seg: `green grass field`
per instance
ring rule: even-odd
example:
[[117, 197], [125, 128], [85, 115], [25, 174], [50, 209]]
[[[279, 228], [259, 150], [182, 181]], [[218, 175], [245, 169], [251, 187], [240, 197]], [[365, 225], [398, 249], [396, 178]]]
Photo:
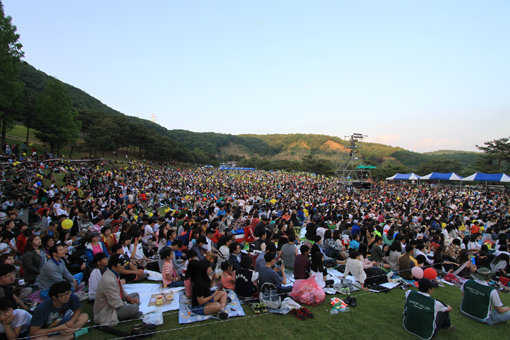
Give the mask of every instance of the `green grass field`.
[[[255, 315], [247, 305], [243, 305], [246, 316], [222, 320], [207, 321], [179, 326], [177, 311], [168, 312], [164, 314], [164, 324], [156, 329], [161, 333], [155, 334], [151, 339], [168, 339], [172, 338], [183, 339], [252, 339], [256, 340], [269, 339], [365, 339], [369, 338], [386, 339], [418, 339], [405, 331], [402, 326], [404, 298], [405, 291], [399, 289], [395, 289], [387, 293], [372, 293], [360, 292], [352, 295], [357, 296], [358, 306], [347, 313], [341, 313], [331, 316], [329, 301], [332, 296], [326, 296], [326, 300], [320, 305], [308, 308], [315, 314], [314, 319], [302, 321], [291, 315], [259, 314]], [[441, 330], [436, 339], [510, 339], [510, 323], [488, 326], [469, 319], [462, 315], [459, 310], [461, 295], [459, 288], [449, 286], [436, 289], [434, 296], [453, 307], [454, 311], [450, 313], [452, 324], [458, 328], [454, 331]], [[114, 339], [115, 335], [105, 333], [97, 329], [91, 329], [90, 333], [80, 338], [84, 339]], [[123, 322], [117, 328], [128, 332], [136, 322]], [[510, 294], [499, 293], [504, 305], [510, 305]], [[92, 304], [86, 302], [82, 308], [92, 317]]]

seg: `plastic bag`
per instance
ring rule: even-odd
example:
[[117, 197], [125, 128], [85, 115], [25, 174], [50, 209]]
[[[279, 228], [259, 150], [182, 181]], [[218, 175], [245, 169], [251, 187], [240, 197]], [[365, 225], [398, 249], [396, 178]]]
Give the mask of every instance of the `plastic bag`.
[[332, 298], [331, 301], [332, 309], [330, 310], [330, 314], [337, 314], [340, 312], [347, 312], [350, 310], [347, 303], [342, 300], [338, 298]]
[[268, 309], [279, 309], [281, 306], [281, 297], [277, 292], [276, 286], [269, 282], [265, 282], [262, 286], [260, 290], [259, 298], [261, 302], [265, 304]]
[[290, 310], [295, 309], [300, 309], [301, 307], [301, 305], [300, 305], [289, 297], [287, 297], [282, 301], [281, 306], [281, 308], [286, 308]]
[[161, 311], [157, 310], [144, 314], [143, 323], [147, 324], [160, 325], [164, 324], [163, 323], [163, 315]]
[[290, 294], [291, 297], [298, 302], [308, 305], [315, 305], [319, 304], [324, 301], [325, 297], [325, 293], [322, 287], [317, 284], [315, 277], [311, 276], [310, 278], [302, 280], [296, 280], [296, 281]]

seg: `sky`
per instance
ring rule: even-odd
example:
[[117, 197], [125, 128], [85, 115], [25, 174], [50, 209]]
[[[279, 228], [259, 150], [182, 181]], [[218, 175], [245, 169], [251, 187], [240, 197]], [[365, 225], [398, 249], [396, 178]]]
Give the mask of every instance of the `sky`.
[[39, 69], [90, 94], [107, 105], [125, 114], [155, 121], [166, 128], [235, 134], [308, 133], [345, 137], [355, 133], [367, 134], [365, 141], [382, 143], [422, 152], [446, 149], [473, 151], [485, 141], [510, 136], [510, 1], [381, 0], [285, 1], [162, 0], [132, 1], [128, 0], [46, 1], [24, 0], [3, 0], [5, 13], [13, 17], [25, 54], [24, 60]]

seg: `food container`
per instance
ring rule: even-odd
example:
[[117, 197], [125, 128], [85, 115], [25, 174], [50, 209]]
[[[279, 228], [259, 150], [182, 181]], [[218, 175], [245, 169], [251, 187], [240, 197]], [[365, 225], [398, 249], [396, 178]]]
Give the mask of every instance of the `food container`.
[[158, 295], [154, 298], [156, 298], [156, 305], [158, 306], [162, 306], [164, 303], [164, 296], [162, 295]]

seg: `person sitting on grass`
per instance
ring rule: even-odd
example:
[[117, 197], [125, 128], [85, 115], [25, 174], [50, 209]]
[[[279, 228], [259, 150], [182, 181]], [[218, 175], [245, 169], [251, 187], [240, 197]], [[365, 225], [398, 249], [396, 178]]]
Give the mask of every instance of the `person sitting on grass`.
[[467, 281], [462, 285], [461, 290], [463, 294], [461, 305], [461, 312], [465, 315], [476, 320], [489, 325], [505, 322], [510, 320], [510, 307], [503, 305], [496, 289], [488, 285], [492, 275], [490, 269], [481, 266], [473, 275], [474, 278]]
[[139, 317], [139, 308], [140, 298], [138, 293], [127, 294], [123, 287], [118, 270], [124, 266], [128, 259], [125, 255], [119, 254], [114, 254], [109, 259], [109, 268], [102, 276], [97, 286], [96, 297], [94, 303], [94, 323], [104, 325], [116, 325], [121, 320], [133, 319]]
[[210, 261], [205, 260], [200, 260], [198, 270], [196, 271], [191, 279], [192, 283], [192, 306], [191, 311], [196, 314], [201, 315], [207, 315], [211, 314], [215, 315], [221, 319], [225, 319], [229, 316], [225, 310], [228, 296], [225, 290], [217, 290], [212, 293], [211, 291], [211, 287], [214, 281], [211, 280], [210, 276], [213, 272]]
[[365, 281], [367, 277], [363, 267], [363, 256], [359, 252], [355, 250], [351, 250], [349, 254], [349, 258], [346, 263], [346, 267], [344, 273], [344, 277], [346, 277], [350, 274], [352, 274], [359, 286], [364, 290], [369, 290], [365, 286]]
[[235, 272], [233, 269], [233, 265], [230, 261], [226, 261], [221, 264], [222, 275], [221, 276], [221, 283], [225, 289], [235, 290], [236, 276]]
[[119, 272], [121, 276], [121, 279], [125, 280], [125, 282], [134, 282], [139, 281], [147, 277], [148, 277], [148, 273], [145, 273], [144, 269], [139, 269], [137, 265], [131, 261], [129, 261], [129, 255], [123, 253], [123, 249], [118, 243], [112, 247], [113, 254], [123, 254], [128, 260], [128, 261], [123, 268], [119, 268]]
[[[265, 266], [259, 269], [259, 286], [261, 289], [265, 282], [274, 284], [276, 288], [278, 293], [288, 293], [292, 290], [292, 286], [284, 286], [288, 282], [286, 281], [285, 268], [283, 267], [283, 263], [280, 259], [280, 264], [277, 266], [275, 265], [276, 261], [276, 252], [269, 252], [264, 255], [265, 262], [266, 262]], [[279, 275], [281, 272], [281, 276]]]
[[431, 297], [431, 295], [438, 284], [426, 278], [418, 280], [419, 287], [419, 291], [407, 290], [406, 297], [404, 315], [404, 329], [409, 332], [423, 339], [429, 339], [436, 335], [439, 329], [446, 329], [455, 330], [456, 328], [452, 326], [450, 321], [449, 312], [452, 311], [452, 307], [446, 305], [438, 300]]
[[17, 287], [16, 276], [16, 270], [14, 266], [10, 264], [0, 264], [0, 299], [4, 300], [8, 300], [14, 307], [23, 309], [29, 312], [29, 307], [16, 295], [15, 291], [15, 287]]
[[89, 277], [88, 284], [89, 289], [88, 292], [88, 297], [89, 301], [94, 301], [96, 293], [97, 286], [102, 275], [107, 269], [108, 263], [108, 256], [104, 253], [99, 253], [94, 255], [94, 261], [95, 267], [92, 271]]
[[60, 244], [55, 244], [50, 250], [51, 257], [43, 267], [40, 274], [37, 279], [36, 282], [41, 289], [40, 296], [45, 300], [48, 296], [48, 289], [54, 284], [64, 279], [73, 284], [75, 292], [78, 288], [79, 283], [77, 279], [78, 275], [75, 277], [69, 272], [63, 260], [66, 254], [66, 248]]
[[256, 283], [258, 279], [258, 273], [252, 269], [252, 260], [250, 256], [246, 254], [241, 254], [241, 260], [240, 262], [241, 268], [236, 271], [235, 279], [236, 277], [235, 290], [236, 294], [242, 299], [248, 299], [252, 297], [255, 293], [257, 289], [256, 287]]
[[173, 263], [174, 251], [169, 247], [165, 247], [160, 254], [161, 258], [165, 261], [164, 262], [162, 270], [163, 283], [164, 287], [181, 287], [185, 285], [183, 281], [177, 272], [174, 268]]
[[38, 305], [34, 311], [30, 325], [30, 336], [42, 340], [69, 340], [88, 333], [88, 329], [83, 327], [88, 321], [88, 315], [81, 312], [81, 304], [79, 298], [71, 292], [71, 285], [69, 281], [60, 281], [53, 284], [49, 289], [49, 298]]
[[12, 303], [8, 300], [4, 299], [0, 299], [0, 339], [16, 339], [26, 337], [29, 335], [29, 328], [32, 315], [28, 312], [24, 310], [20, 309], [15, 309]]
[[23, 276], [25, 283], [29, 284], [33, 284], [47, 260], [46, 255], [41, 247], [42, 242], [40, 237], [36, 235], [33, 235], [28, 238], [27, 243], [26, 251], [22, 256], [23, 272]]
[[323, 262], [323, 253], [317, 252], [312, 255], [311, 268], [311, 276], [314, 276], [317, 283], [321, 288], [325, 288], [325, 287], [333, 284], [335, 282], [332, 280], [327, 280], [327, 270]]
[[310, 253], [310, 248], [304, 244], [300, 246], [300, 254], [296, 255], [294, 265], [293, 271], [295, 279], [307, 279], [310, 274], [310, 261], [308, 257]]

